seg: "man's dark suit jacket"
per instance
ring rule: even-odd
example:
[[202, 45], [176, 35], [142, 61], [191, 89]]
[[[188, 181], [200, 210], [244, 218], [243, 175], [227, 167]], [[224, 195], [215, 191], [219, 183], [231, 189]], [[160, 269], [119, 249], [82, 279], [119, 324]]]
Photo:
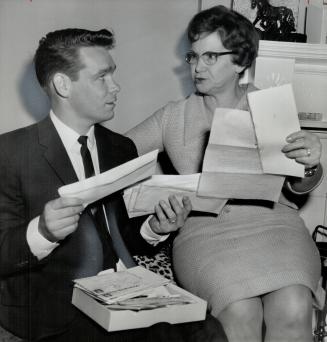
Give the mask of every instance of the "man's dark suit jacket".
[[[67, 328], [77, 312], [70, 303], [72, 292], [72, 280], [81, 275], [93, 275], [102, 269], [103, 250], [97, 229], [91, 230], [91, 235], [85, 236], [85, 229], [80, 227], [72, 234], [67, 237], [60, 244], [49, 256], [40, 261], [32, 254], [26, 240], [26, 232], [28, 224], [31, 220], [42, 213], [45, 203], [58, 197], [57, 189], [61, 186], [78, 180], [61, 140], [49, 117], [41, 122], [0, 136], [0, 324], [18, 336], [31, 339], [42, 337], [63, 331]], [[137, 156], [136, 148], [132, 141], [99, 125], [95, 125], [95, 135], [97, 143], [100, 169], [102, 173]], [[143, 252], [149, 246], [139, 234], [139, 229], [129, 225], [121, 195], [116, 193], [106, 199], [122, 212], [117, 213], [122, 236], [129, 247]], [[89, 274], [83, 274], [84, 263], [90, 260], [94, 262], [94, 270]]]

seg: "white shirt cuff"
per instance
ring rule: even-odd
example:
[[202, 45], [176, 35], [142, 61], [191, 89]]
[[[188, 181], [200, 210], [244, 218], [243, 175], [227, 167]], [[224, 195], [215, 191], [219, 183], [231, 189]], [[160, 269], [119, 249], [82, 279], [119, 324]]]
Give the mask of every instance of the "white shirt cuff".
[[151, 228], [149, 224], [149, 220], [151, 219], [153, 215], [152, 215], [148, 217], [142, 225], [140, 232], [142, 237], [150, 244], [154, 246], [155, 246], [161, 242], [165, 241], [169, 236], [171, 234], [160, 235], [154, 232]]
[[44, 238], [39, 232], [38, 228], [39, 220], [39, 216], [37, 216], [31, 221], [30, 222], [28, 226], [26, 236], [27, 242], [29, 246], [32, 253], [40, 260], [46, 257], [58, 246], [59, 246], [59, 243], [53, 243]]

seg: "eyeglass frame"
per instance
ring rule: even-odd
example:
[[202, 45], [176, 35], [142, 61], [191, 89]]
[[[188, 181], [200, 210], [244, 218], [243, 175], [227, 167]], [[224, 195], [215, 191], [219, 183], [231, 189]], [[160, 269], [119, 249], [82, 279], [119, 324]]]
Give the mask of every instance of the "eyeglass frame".
[[[238, 52], [234, 51], [217, 52], [211, 51], [207, 51], [198, 56], [198, 54], [191, 50], [185, 54], [185, 60], [188, 64], [193, 65], [197, 63], [202, 56], [206, 55], [211, 54], [215, 55], [215, 61], [211, 64], [212, 63], [207, 63], [202, 57], [202, 59], [205, 64], [209, 66], [213, 65], [218, 61], [218, 57], [225, 55], [235, 54]], [[193, 54], [194, 55], [192, 56], [196, 58], [196, 62], [192, 63], [189, 59], [188, 61], [188, 56], [189, 54]]]

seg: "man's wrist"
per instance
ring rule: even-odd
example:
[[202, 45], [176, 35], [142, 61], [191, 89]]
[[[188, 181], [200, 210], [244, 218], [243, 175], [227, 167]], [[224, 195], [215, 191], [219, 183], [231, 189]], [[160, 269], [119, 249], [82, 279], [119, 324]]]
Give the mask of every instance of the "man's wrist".
[[140, 231], [142, 237], [150, 244], [156, 246], [159, 242], [163, 242], [164, 241], [169, 237], [169, 233], [164, 235], [159, 235], [153, 231], [149, 224], [149, 220], [151, 219], [153, 215], [150, 215], [143, 224]]
[[30, 222], [27, 228], [26, 239], [27, 237], [27, 242], [33, 255], [34, 255], [40, 260], [48, 256], [55, 248], [59, 246], [59, 244], [57, 243], [53, 243], [46, 239], [39, 231], [38, 227], [40, 216], [37, 216]]
[[48, 230], [44, 222], [43, 216], [41, 215], [39, 220], [38, 227], [38, 231], [40, 235], [47, 240], [52, 243], [58, 243], [59, 240]]
[[156, 228], [152, 222], [154, 220], [154, 216], [152, 215], [148, 222], [149, 226], [153, 233], [159, 236], [164, 236], [169, 235], [169, 233], [160, 231], [158, 232]]

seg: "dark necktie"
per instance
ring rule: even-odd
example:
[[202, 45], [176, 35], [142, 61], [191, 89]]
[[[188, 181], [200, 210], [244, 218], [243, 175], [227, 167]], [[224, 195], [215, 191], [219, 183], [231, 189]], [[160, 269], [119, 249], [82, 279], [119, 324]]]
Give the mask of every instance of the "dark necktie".
[[[104, 257], [103, 268], [116, 268], [116, 263], [118, 262], [118, 258], [114, 248], [112, 240], [107, 226], [106, 221], [101, 203], [97, 203], [97, 205], [92, 207], [96, 210], [88, 209], [89, 214], [93, 216], [96, 221], [96, 227], [102, 243], [103, 243], [103, 253]], [[85, 179], [95, 175], [95, 172], [90, 152], [87, 146], [87, 136], [79, 136], [78, 141], [81, 145], [80, 151], [84, 167], [85, 175]], [[93, 210], [94, 216], [92, 213]]]
[[86, 136], [80, 136], [78, 139], [78, 141], [81, 145], [80, 152], [82, 157], [84, 168], [85, 174], [85, 178], [88, 178], [95, 175], [94, 167], [93, 164], [90, 152], [87, 146], [87, 141], [88, 137]]

